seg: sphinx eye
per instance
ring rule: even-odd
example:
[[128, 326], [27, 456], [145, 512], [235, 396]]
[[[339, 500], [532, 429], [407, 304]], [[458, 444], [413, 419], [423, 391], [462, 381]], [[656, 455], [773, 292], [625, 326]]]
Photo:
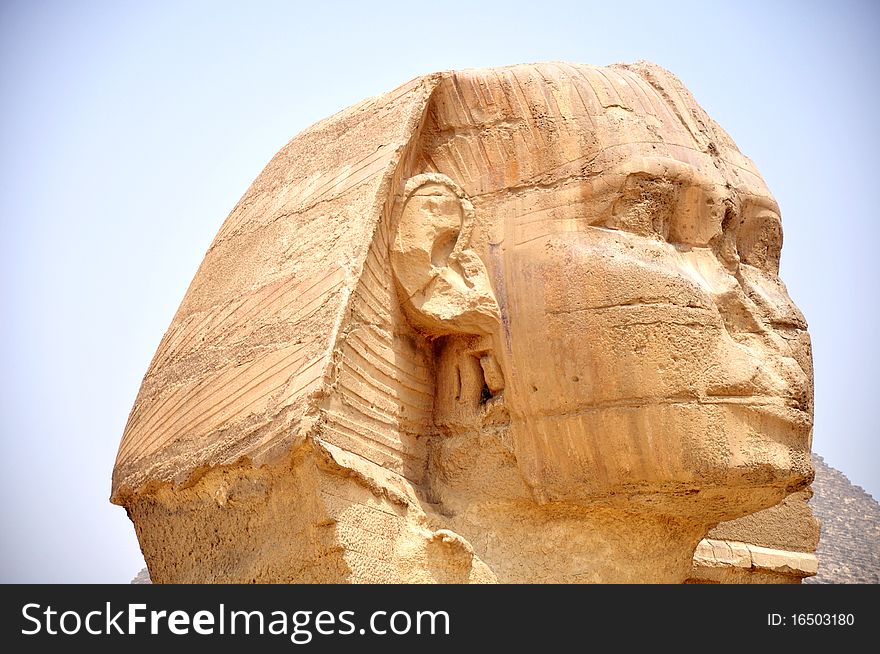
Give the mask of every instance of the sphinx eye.
[[669, 232], [669, 228], [675, 205], [678, 188], [673, 181], [636, 172], [627, 177], [602, 225], [608, 228], [631, 232], [639, 235], [666, 238]]
[[780, 255], [782, 243], [782, 233], [781, 222], [778, 216], [771, 211], [766, 210], [755, 213], [747, 214], [741, 218], [737, 230], [737, 251], [742, 262], [778, 276]]

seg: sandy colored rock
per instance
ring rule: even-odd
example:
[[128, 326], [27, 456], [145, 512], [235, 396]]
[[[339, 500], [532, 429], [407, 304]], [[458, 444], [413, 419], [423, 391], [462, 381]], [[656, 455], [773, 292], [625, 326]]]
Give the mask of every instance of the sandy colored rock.
[[739, 542], [704, 539], [698, 544], [694, 557], [694, 569], [690, 583], [800, 583], [802, 579], [815, 575], [817, 571], [817, 557], [812, 553], [773, 549]]
[[[708, 537], [698, 545], [694, 558], [694, 569], [688, 583], [799, 583], [805, 578], [815, 576], [817, 568], [816, 552], [819, 541], [819, 523], [814, 516], [808, 503], [813, 491], [809, 488], [793, 493], [774, 506], [718, 525], [709, 532]], [[757, 565], [762, 561], [761, 556], [751, 558], [744, 565], [739, 559], [720, 556], [713, 559], [705, 557], [707, 541], [716, 544], [716, 551], [721, 543], [733, 549], [745, 547], [751, 552], [773, 552], [774, 556], [794, 563], [781, 566]]]
[[602, 67], [555, 63], [431, 74], [330, 117], [296, 136], [267, 166], [220, 228], [148, 370], [119, 447], [111, 499], [129, 511], [154, 582], [681, 582], [691, 577], [695, 548], [714, 525], [774, 506], [809, 483], [813, 372], [806, 324], [777, 275], [782, 238], [779, 209], [755, 167], [672, 74], [649, 63]]
[[709, 534], [710, 539], [748, 542], [754, 545], [775, 549], [810, 553], [815, 552], [819, 541], [819, 524], [811, 512], [808, 502], [812, 494], [811, 490], [807, 489], [788, 496], [776, 506], [718, 525]]

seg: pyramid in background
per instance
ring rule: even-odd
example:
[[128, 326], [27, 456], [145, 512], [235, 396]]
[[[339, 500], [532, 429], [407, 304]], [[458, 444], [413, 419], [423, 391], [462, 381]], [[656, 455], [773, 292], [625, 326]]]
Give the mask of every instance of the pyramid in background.
[[821, 522], [821, 533], [817, 553], [819, 567], [817, 576], [806, 579], [804, 583], [880, 583], [880, 504], [859, 486], [852, 484], [846, 475], [825, 463], [821, 456], [812, 454], [816, 475], [812, 486], [814, 495], [810, 502], [813, 513]]

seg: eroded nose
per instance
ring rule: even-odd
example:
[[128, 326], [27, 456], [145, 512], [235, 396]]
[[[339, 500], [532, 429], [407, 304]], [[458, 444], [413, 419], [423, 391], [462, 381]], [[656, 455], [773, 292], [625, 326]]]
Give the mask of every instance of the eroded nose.
[[780, 398], [793, 407], [806, 411], [812, 411], [812, 362], [810, 342], [803, 316], [790, 299], [781, 282], [747, 266], [742, 266], [737, 276], [731, 274], [709, 248], [694, 248], [681, 252], [685, 272], [711, 296], [732, 341], [728, 354], [729, 366], [719, 378], [708, 380], [707, 395], [762, 395]]
[[761, 312], [769, 327], [776, 328], [790, 328], [802, 330], [807, 330], [807, 324], [803, 315], [790, 298], [784, 285], [776, 276], [772, 277], [751, 266], [741, 266], [738, 275], [741, 286]]
[[727, 331], [735, 338], [738, 334], [751, 333], [759, 334], [764, 331], [759, 308], [744, 291], [738, 280], [722, 265], [713, 251], [708, 248], [694, 248], [679, 252], [685, 265], [684, 269], [694, 281], [698, 284], [712, 297]]
[[780, 374], [784, 376], [792, 398], [801, 409], [812, 413], [813, 399], [812, 389], [813, 383], [813, 370], [811, 341], [804, 316], [790, 298], [784, 285], [778, 278], [769, 276], [749, 267], [742, 267], [739, 275], [742, 286], [763, 315], [766, 326], [766, 339], [770, 344], [771, 349], [780, 356]]

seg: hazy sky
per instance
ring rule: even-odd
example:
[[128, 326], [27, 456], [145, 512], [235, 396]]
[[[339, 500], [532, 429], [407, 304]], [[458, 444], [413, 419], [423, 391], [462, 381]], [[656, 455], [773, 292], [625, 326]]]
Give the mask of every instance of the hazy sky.
[[674, 71], [759, 168], [782, 207], [785, 236], [781, 275], [809, 322], [814, 345], [816, 384], [815, 450], [876, 497], [880, 497], [878, 428], [877, 181], [880, 10], [871, 2], [490, 2], [73, 2], [4, 1], [0, 6], [0, 188], [2, 309], [0, 412], [2, 500], [0, 538], [0, 581], [127, 582], [144, 564], [125, 510], [109, 504], [110, 477], [117, 445], [147, 366], [209, 244], [228, 212], [274, 153], [302, 128], [363, 98], [385, 92], [418, 75], [437, 70], [552, 60], [599, 64], [648, 58]]

